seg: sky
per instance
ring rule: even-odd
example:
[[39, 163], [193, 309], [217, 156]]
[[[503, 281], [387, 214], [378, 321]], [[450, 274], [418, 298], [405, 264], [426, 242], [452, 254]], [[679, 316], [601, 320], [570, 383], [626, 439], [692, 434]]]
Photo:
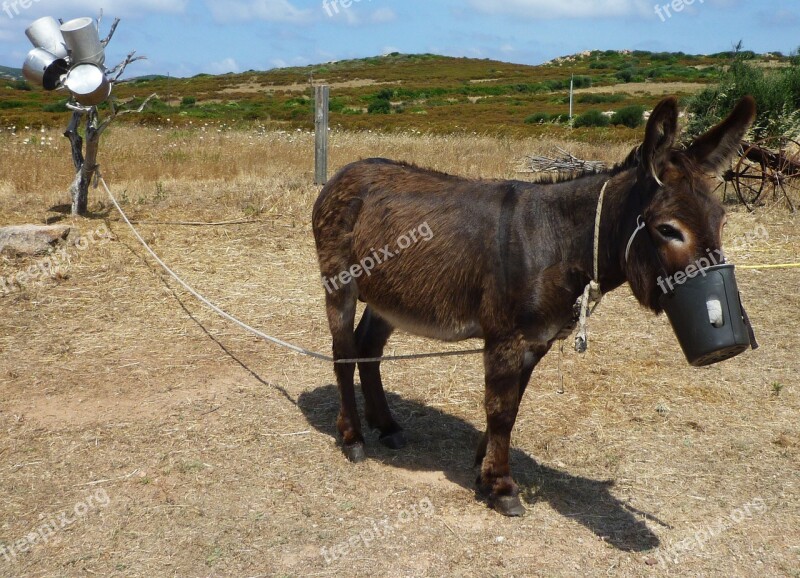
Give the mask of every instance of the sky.
[[700, 54], [727, 51], [741, 39], [745, 49], [761, 52], [779, 51], [788, 54], [800, 48], [800, 2], [794, 0], [425, 0], [0, 0], [0, 65], [21, 67], [30, 46], [24, 32], [27, 26], [42, 15], [68, 19], [105, 13], [100, 33], [104, 37], [114, 17], [123, 19], [107, 51], [106, 65], [117, 64], [131, 49], [148, 58], [130, 66], [127, 77], [151, 74], [169, 74], [174, 77], [268, 69], [379, 55], [391, 52], [425, 53], [493, 59], [524, 64], [538, 64], [557, 57], [594, 49], [677, 51]]

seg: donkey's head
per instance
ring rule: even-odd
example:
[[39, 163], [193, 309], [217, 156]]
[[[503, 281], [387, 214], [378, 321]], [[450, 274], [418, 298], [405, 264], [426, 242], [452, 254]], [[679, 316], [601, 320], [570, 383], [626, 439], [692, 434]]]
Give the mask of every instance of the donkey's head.
[[628, 201], [629, 226], [632, 233], [635, 218], [647, 228], [633, 239], [624, 265], [628, 281], [638, 301], [656, 312], [660, 311], [659, 298], [663, 291], [664, 283], [659, 284], [659, 277], [671, 277], [695, 264], [705, 264], [712, 256], [718, 261], [722, 260], [722, 232], [726, 219], [721, 202], [711, 196], [715, 180], [730, 164], [744, 135], [755, 118], [755, 100], [748, 96], [739, 102], [728, 118], [698, 138], [686, 150], [675, 150], [674, 146], [678, 131], [678, 106], [676, 98], [666, 98], [655, 107], [647, 124], [644, 141], [638, 150], [638, 165], [635, 182]]

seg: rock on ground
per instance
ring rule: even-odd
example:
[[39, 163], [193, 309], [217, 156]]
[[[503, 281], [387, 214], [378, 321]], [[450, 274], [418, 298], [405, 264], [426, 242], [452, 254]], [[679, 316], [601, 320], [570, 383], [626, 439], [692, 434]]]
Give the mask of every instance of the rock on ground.
[[15, 256], [37, 255], [47, 253], [54, 244], [61, 240], [65, 240], [70, 233], [71, 227], [64, 225], [17, 225], [15, 226], [0, 227], [0, 254], [8, 254]]

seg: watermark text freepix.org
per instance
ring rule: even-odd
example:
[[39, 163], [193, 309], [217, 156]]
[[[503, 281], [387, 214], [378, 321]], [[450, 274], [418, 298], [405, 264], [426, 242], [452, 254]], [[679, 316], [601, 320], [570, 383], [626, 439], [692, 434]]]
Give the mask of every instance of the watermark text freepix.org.
[[[54, 280], [67, 274], [72, 263], [72, 259], [77, 253], [70, 251], [71, 247], [65, 244], [61, 248], [38, 260], [25, 269], [6, 276], [0, 276], [0, 297], [4, 296], [49, 278]], [[96, 229], [78, 238], [72, 245], [79, 252], [83, 252], [98, 242], [110, 239], [113, 235], [104, 223]]]
[[[349, 9], [354, 3], [358, 3], [363, 0], [323, 0], [322, 5], [328, 16], [332, 18], [335, 14], [339, 14], [340, 10], [340, 6], [345, 9]], [[371, 2], [371, 0], [366, 1]]]
[[730, 512], [726, 517], [717, 519], [715, 523], [709, 524], [706, 528], [696, 531], [694, 535], [686, 538], [665, 548], [655, 554], [655, 558], [663, 565], [678, 564], [682, 561], [682, 557], [688, 556], [693, 552], [705, 550], [706, 545], [722, 534], [745, 521], [754, 519], [757, 515], [764, 515], [768, 510], [768, 506], [760, 496]]
[[352, 536], [347, 540], [332, 547], [321, 547], [321, 553], [327, 564], [345, 557], [352, 552], [359, 553], [360, 548], [368, 548], [373, 541], [385, 538], [391, 534], [399, 527], [410, 523], [421, 516], [430, 517], [434, 512], [434, 507], [430, 499], [426, 497], [421, 500], [419, 504], [413, 504], [399, 512], [393, 522], [387, 517], [380, 521], [373, 521], [371, 526]]
[[688, 6], [694, 5], [696, 1], [703, 5], [705, 0], [673, 0], [663, 5], [656, 4], [654, 7], [655, 12], [661, 20], [663, 22], [672, 17], [674, 13], [680, 13]]
[[417, 227], [398, 237], [393, 248], [388, 244], [378, 250], [371, 248], [369, 255], [365, 257], [358, 263], [332, 277], [323, 277], [322, 282], [328, 294], [332, 294], [339, 289], [365, 274], [369, 277], [375, 267], [395, 257], [412, 245], [421, 241], [426, 242], [433, 238], [433, 232], [426, 221]]
[[694, 262], [687, 266], [685, 270], [676, 272], [672, 275], [667, 277], [659, 276], [656, 283], [665, 295], [675, 290], [675, 285], [680, 286], [688, 280], [694, 278], [699, 274], [705, 277], [709, 267], [725, 263], [726, 259], [723, 250], [719, 249], [712, 250], [707, 250], [707, 257], [701, 257]]
[[42, 1], [40, 0], [4, 0], [2, 4], [2, 11], [11, 19], [21, 14], [21, 10], [27, 10], [32, 7], [33, 4]]
[[62, 512], [48, 519], [44, 519], [38, 526], [34, 528], [23, 537], [10, 544], [0, 544], [0, 555], [8, 562], [15, 561], [19, 554], [27, 552], [34, 548], [37, 544], [46, 543], [57, 537], [58, 532], [64, 530], [76, 522], [84, 518], [93, 510], [107, 507], [111, 501], [105, 489], [101, 488], [90, 494], [82, 501], [75, 504], [71, 510]]
[[[656, 283], [665, 295], [675, 290], [675, 286], [679, 286], [698, 275], [706, 276], [709, 267], [725, 263], [727, 257], [722, 249], [708, 250], [706, 252], [707, 256], [702, 257], [687, 266], [683, 271], [679, 271], [667, 277], [659, 276]], [[756, 241], [769, 241], [769, 233], [763, 225], [758, 225], [754, 230], [732, 240], [730, 244], [734, 251], [743, 249]]]

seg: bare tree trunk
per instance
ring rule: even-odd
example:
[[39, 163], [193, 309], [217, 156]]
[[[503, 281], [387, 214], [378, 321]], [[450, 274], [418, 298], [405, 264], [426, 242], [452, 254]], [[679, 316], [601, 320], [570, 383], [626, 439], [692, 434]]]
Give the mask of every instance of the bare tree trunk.
[[[75, 177], [70, 187], [70, 194], [72, 199], [71, 214], [82, 216], [86, 214], [88, 206], [88, 191], [97, 170], [97, 157], [100, 137], [105, 126], [98, 125], [97, 109], [93, 108], [86, 112], [75, 110], [67, 130], [64, 134], [71, 142], [73, 161], [76, 171]], [[84, 140], [80, 135], [78, 130], [83, 114], [87, 114], [86, 135], [86, 151], [84, 157], [83, 148]]]
[[[85, 107], [71, 101], [67, 105], [73, 112], [70, 122], [64, 136], [71, 140], [72, 158], [76, 173], [69, 190], [72, 201], [71, 206], [72, 215], [85, 215], [88, 207], [88, 191], [98, 171], [97, 157], [100, 138], [103, 132], [116, 117], [131, 112], [141, 112], [150, 100], [156, 97], [155, 93], [147, 98], [138, 109], [119, 111], [115, 108], [113, 99], [109, 101], [110, 115], [101, 123], [95, 106]], [[112, 69], [103, 72], [111, 78], [112, 87], [119, 81], [127, 66], [144, 57], [135, 57], [135, 52], [129, 52], [125, 60]], [[120, 21], [115, 18], [108, 35], [101, 43], [105, 47], [110, 41]], [[86, 115], [86, 126], [84, 138], [79, 131], [84, 115]], [[96, 24], [99, 29], [103, 11]]]

